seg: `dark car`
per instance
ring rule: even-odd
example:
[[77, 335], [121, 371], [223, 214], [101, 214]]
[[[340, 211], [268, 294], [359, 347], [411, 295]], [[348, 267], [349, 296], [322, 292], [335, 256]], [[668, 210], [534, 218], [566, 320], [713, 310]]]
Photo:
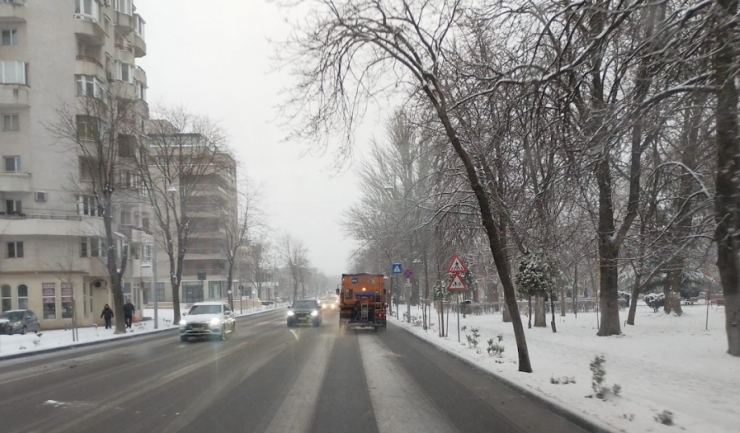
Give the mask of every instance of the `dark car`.
[[16, 334], [24, 334], [27, 332], [38, 332], [40, 328], [37, 316], [30, 310], [10, 310], [0, 314], [0, 333], [9, 335]]
[[300, 325], [312, 325], [315, 327], [321, 326], [322, 318], [321, 306], [317, 300], [297, 300], [289, 307], [287, 319], [287, 326], [292, 327]]

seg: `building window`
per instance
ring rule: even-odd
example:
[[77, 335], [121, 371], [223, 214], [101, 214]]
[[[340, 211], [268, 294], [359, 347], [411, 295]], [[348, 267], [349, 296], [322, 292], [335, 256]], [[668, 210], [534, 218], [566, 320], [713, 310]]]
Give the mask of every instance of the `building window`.
[[2, 45], [5, 46], [12, 46], [17, 45], [18, 42], [17, 37], [17, 30], [13, 29], [9, 29], [11, 30], [3, 30], [2, 33]]
[[138, 176], [135, 172], [127, 170], [121, 170], [119, 173], [119, 180], [118, 185], [122, 187], [128, 188], [132, 188], [136, 189], [139, 185], [139, 181]]
[[22, 213], [22, 201], [20, 200], [6, 200], [6, 213], [10, 215], [13, 214], [17, 214]]
[[135, 137], [131, 135], [127, 135], [119, 134], [117, 142], [118, 146], [118, 156], [131, 158], [135, 157]]
[[121, 214], [120, 224], [125, 225], [130, 225], [131, 223], [131, 213], [128, 211], [122, 211]]
[[3, 285], [0, 289], [0, 293], [2, 297], [2, 312], [4, 312], [12, 309], [11, 287], [8, 285]]
[[55, 283], [42, 283], [43, 316], [44, 320], [52, 320], [56, 319], [56, 300]]
[[103, 94], [103, 85], [101, 81], [96, 77], [87, 75], [76, 75], [77, 91], [77, 96], [83, 96], [90, 97], [101, 98]]
[[21, 309], [28, 309], [28, 287], [24, 284], [20, 284], [18, 287], [18, 308]]
[[80, 237], [80, 257], [87, 257], [88, 255], [88, 238], [86, 237]]
[[7, 258], [24, 258], [24, 253], [23, 242], [7, 242]]
[[99, 238], [100, 248], [100, 256], [106, 258], [108, 257], [108, 250], [107, 239], [105, 238]]
[[62, 315], [62, 319], [68, 319], [73, 317], [73, 288], [72, 283], [61, 283], [61, 299]]
[[99, 250], [99, 241], [97, 237], [91, 237], [90, 240], [90, 256], [93, 257], [99, 257], [100, 253]]
[[26, 75], [27, 64], [25, 62], [19, 61], [0, 60], [0, 84], [18, 84], [27, 85]]
[[149, 231], [150, 229], [150, 221], [148, 217], [142, 217], [141, 224], [142, 224], [142, 228], [146, 231]]
[[133, 65], [123, 62], [119, 62], [119, 69], [120, 73], [119, 76], [121, 81], [129, 83], [133, 83], [133, 76], [132, 72], [133, 68]]
[[[78, 196], [77, 199], [78, 211], [78, 215], [83, 216], [102, 216], [103, 212], [102, 206], [99, 206], [97, 200], [94, 196]], [[82, 174], [80, 178], [83, 178]]]
[[221, 281], [210, 281], [209, 284], [209, 299], [212, 300], [217, 300], [222, 298], [222, 292]]
[[124, 285], [122, 292], [125, 294], [131, 294], [131, 283], [129, 282], [125, 282]]
[[115, 0], [115, 10], [118, 12], [128, 15], [132, 15], [133, 13], [133, 9], [132, 0]]
[[3, 114], [3, 132], [16, 132], [20, 131], [20, 127], [19, 116], [18, 114]]
[[163, 282], [157, 282], [156, 285], [156, 293], [157, 301], [160, 302], [164, 302], [165, 300], [165, 283]]
[[75, 0], [75, 13], [79, 18], [91, 20], [97, 22], [99, 21], [99, 6], [96, 0]]
[[137, 93], [138, 98], [144, 101], [146, 101], [146, 91], [147, 87], [141, 81], [135, 80], [135, 82]]
[[147, 244], [143, 245], [142, 246], [142, 260], [145, 261], [151, 261], [152, 259], [151, 249], [151, 245], [145, 245]]
[[6, 172], [20, 172], [20, 156], [3, 156], [4, 164], [4, 168]]
[[221, 262], [217, 261], [218, 262], [213, 262], [212, 266], [212, 270], [214, 274], [222, 274], [225, 270], [225, 262]]
[[135, 33], [143, 39], [145, 39], [145, 22], [138, 13], [135, 17], [134, 25], [135, 29]]
[[92, 116], [82, 115], [76, 115], [77, 136], [79, 140], [94, 140], [98, 133], [99, 121], [100, 120]]

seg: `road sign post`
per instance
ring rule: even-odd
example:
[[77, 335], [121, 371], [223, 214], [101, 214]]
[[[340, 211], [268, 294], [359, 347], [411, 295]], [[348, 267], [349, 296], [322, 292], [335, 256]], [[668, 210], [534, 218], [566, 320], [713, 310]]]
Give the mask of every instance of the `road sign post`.
[[467, 270], [467, 268], [459, 255], [455, 255], [447, 271], [452, 277], [447, 287], [447, 291], [456, 293], [457, 313], [458, 343], [460, 340], [460, 307], [461, 309], [460, 292], [466, 291], [466, 284], [462, 276]]
[[394, 287], [395, 275], [403, 273], [403, 265], [400, 263], [392, 263], [391, 268], [392, 275], [391, 276], [391, 286], [392, 296], [395, 301], [396, 311], [396, 319], [400, 321], [399, 312], [399, 307], [398, 305], [399, 299], [398, 295], [395, 291]]

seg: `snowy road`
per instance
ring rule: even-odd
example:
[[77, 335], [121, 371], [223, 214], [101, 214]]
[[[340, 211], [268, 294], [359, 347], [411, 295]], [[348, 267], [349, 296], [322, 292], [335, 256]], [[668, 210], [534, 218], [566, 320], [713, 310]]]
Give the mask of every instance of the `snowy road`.
[[0, 430], [4, 432], [95, 432], [111, 430], [118, 432], [354, 432], [580, 432], [584, 431], [553, 413], [392, 325], [385, 333], [364, 332], [339, 334], [336, 314], [326, 314], [322, 328], [287, 329], [283, 310], [239, 319], [236, 336], [225, 342], [201, 342], [181, 343], [174, 332], [57, 353], [0, 362]]

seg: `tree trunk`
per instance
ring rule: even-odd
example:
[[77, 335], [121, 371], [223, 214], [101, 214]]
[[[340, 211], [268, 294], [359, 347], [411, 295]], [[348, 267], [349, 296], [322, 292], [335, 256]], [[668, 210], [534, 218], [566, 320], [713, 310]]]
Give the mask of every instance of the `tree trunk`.
[[452, 146], [462, 162], [465, 168], [469, 182], [478, 202], [481, 213], [481, 221], [487, 235], [491, 252], [503, 287], [506, 304], [511, 315], [518, 352], [518, 361], [519, 371], [526, 372], [532, 372], [524, 331], [516, 300], [516, 292], [511, 275], [508, 268], [508, 255], [503, 247], [488, 198], [484, 189], [479, 180], [477, 172], [472, 160], [460, 141], [448, 115], [443, 91], [444, 87], [436, 81], [436, 77], [431, 76], [435, 88], [439, 89], [440, 93], [433, 93], [431, 86], [425, 86], [424, 90], [436, 109], [439, 118], [443, 125]]
[[632, 292], [630, 300], [630, 303], [628, 315], [627, 324], [634, 326], [635, 317], [640, 285], [641, 285], [641, 275], [635, 271], [635, 280], [633, 284]]
[[122, 259], [122, 265], [120, 271], [116, 260], [115, 239], [112, 224], [113, 220], [112, 207], [112, 192], [104, 192], [103, 202], [104, 212], [103, 219], [107, 245], [106, 258], [106, 266], [111, 282], [111, 289], [113, 297], [115, 321], [115, 334], [123, 334], [126, 332], [125, 327], [125, 320], [123, 307], [124, 303], [122, 287], [123, 283], [121, 277], [125, 271], [127, 261]]
[[681, 305], [680, 289], [681, 269], [675, 269], [667, 273], [667, 279], [669, 286], [669, 291], [671, 294], [672, 305], [672, 309], [679, 317], [683, 313]]
[[233, 273], [234, 263], [232, 259], [229, 264], [229, 268], [227, 278], [227, 291], [229, 304], [232, 311], [234, 310], [233, 301], [233, 292], [232, 288], [233, 282]]
[[621, 334], [621, 329], [619, 315], [618, 284], [618, 278], [617, 259], [618, 253], [617, 249], [612, 246], [611, 242], [600, 239], [599, 245], [600, 255], [600, 287], [601, 289], [598, 300], [601, 312], [600, 325], [597, 335], [602, 336], [617, 335]]
[[533, 314], [532, 307], [532, 296], [528, 297], [528, 309], [527, 313], [528, 319], [528, 329], [531, 329], [532, 327], [532, 312]]
[[560, 297], [561, 295], [560, 302], [560, 316], [565, 318], [566, 312], [565, 313], [566, 308], [566, 300], [565, 302], [566, 296], [566, 292], [565, 287], [562, 287], [560, 291]]
[[[508, 309], [504, 305], [502, 317], [502, 321], [506, 323], [510, 323], [512, 320], [511, 321], [511, 316]], [[531, 325], [530, 323], [530, 327], [531, 329]]]
[[535, 298], [535, 316], [534, 327], [546, 327], [546, 311], [545, 300], [542, 295], [536, 295]]
[[673, 303], [671, 301], [672, 298], [670, 280], [669, 275], [670, 277], [670, 272], [666, 272], [665, 280], [663, 282], [664, 306], [664, 314], [670, 314], [672, 310]]
[[555, 317], [554, 302], [552, 294], [550, 294], [549, 299], [550, 297], [551, 315], [551, 326], [553, 333], [557, 332], [556, 328]]

